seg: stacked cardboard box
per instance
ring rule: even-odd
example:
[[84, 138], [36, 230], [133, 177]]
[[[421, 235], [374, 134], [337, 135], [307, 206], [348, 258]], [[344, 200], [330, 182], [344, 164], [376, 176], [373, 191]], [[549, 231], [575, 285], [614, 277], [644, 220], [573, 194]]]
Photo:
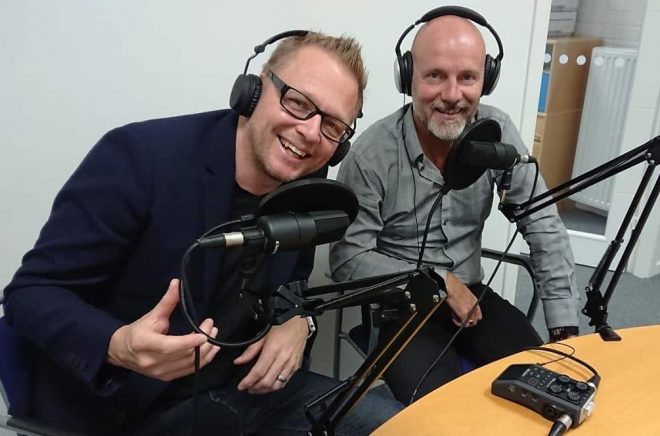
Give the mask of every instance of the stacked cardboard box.
[[548, 31], [548, 36], [568, 36], [572, 35], [575, 29], [579, 0], [552, 0], [550, 19]]

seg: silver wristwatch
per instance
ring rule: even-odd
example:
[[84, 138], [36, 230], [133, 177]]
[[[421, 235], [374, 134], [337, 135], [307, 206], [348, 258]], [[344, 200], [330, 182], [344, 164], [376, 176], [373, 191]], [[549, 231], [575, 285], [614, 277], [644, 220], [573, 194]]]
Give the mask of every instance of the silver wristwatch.
[[309, 332], [307, 338], [308, 340], [317, 330], [313, 317], [309, 316], [306, 316], [305, 319], [307, 321], [308, 329]]

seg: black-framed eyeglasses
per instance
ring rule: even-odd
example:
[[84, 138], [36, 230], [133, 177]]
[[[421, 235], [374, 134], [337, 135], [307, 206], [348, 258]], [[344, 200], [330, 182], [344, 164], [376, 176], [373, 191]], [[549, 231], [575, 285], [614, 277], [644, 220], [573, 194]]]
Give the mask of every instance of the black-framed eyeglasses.
[[281, 95], [280, 100], [281, 106], [293, 117], [299, 120], [308, 120], [318, 114], [321, 116], [321, 133], [330, 140], [337, 143], [341, 143], [351, 138], [355, 132], [355, 121], [352, 127], [339, 119], [321, 111], [318, 107], [311, 99], [301, 92], [291, 87], [284, 82], [273, 72], [269, 70], [268, 75], [279, 90]]

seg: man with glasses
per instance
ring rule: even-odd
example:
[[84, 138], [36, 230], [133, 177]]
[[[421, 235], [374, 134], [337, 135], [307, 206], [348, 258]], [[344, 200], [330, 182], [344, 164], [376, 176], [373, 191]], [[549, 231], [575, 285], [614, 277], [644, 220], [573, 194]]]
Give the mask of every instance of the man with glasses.
[[280, 103], [285, 110], [291, 115], [297, 119], [302, 120], [307, 120], [318, 114], [321, 116], [321, 133], [332, 141], [341, 144], [348, 140], [353, 136], [356, 122], [353, 120], [353, 127], [338, 119], [321, 111], [310, 99], [301, 92], [283, 82], [274, 72], [268, 70], [268, 75], [279, 90], [281, 95]]
[[[25, 338], [33, 359], [30, 367], [33, 393], [23, 410], [34, 419], [91, 434], [179, 435], [188, 434], [305, 434], [310, 427], [303, 406], [335, 386], [337, 382], [301, 368], [313, 325], [299, 316], [271, 329], [263, 339], [243, 349], [221, 349], [208, 343], [204, 335], [192, 332], [178, 307], [180, 262], [186, 248], [209, 228], [253, 212], [262, 197], [284, 183], [310, 175], [324, 176], [326, 164], [353, 134], [367, 80], [358, 45], [353, 39], [310, 32], [306, 35], [283, 39], [264, 67], [254, 108], [248, 116], [227, 110], [135, 123], [111, 131], [96, 144], [57, 196], [51, 215], [37, 242], [5, 291], [7, 321]], [[254, 337], [251, 306], [256, 297], [237, 293], [241, 282], [241, 249], [205, 253], [190, 261], [192, 301], [201, 320], [200, 328], [208, 335], [231, 341]], [[277, 254], [251, 277], [253, 289], [268, 289], [308, 277], [313, 265], [313, 248]], [[400, 405], [385, 398], [367, 394], [339, 424], [337, 435], [367, 434], [397, 411]], [[201, 371], [193, 377], [196, 346]], [[14, 414], [19, 414], [21, 404], [12, 404]]]

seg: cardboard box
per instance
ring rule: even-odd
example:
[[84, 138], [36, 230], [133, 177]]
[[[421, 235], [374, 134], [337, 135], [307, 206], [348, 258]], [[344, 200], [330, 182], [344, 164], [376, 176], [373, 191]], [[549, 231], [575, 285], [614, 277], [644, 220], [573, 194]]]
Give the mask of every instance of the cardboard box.
[[574, 22], [577, 18], [577, 11], [552, 11], [550, 14], [550, 20], [574, 20]]
[[574, 20], [550, 20], [548, 30], [548, 36], [568, 36], [572, 35], [575, 29], [576, 21]]
[[551, 11], [577, 11], [579, 4], [579, 0], [552, 0], [551, 7]]

